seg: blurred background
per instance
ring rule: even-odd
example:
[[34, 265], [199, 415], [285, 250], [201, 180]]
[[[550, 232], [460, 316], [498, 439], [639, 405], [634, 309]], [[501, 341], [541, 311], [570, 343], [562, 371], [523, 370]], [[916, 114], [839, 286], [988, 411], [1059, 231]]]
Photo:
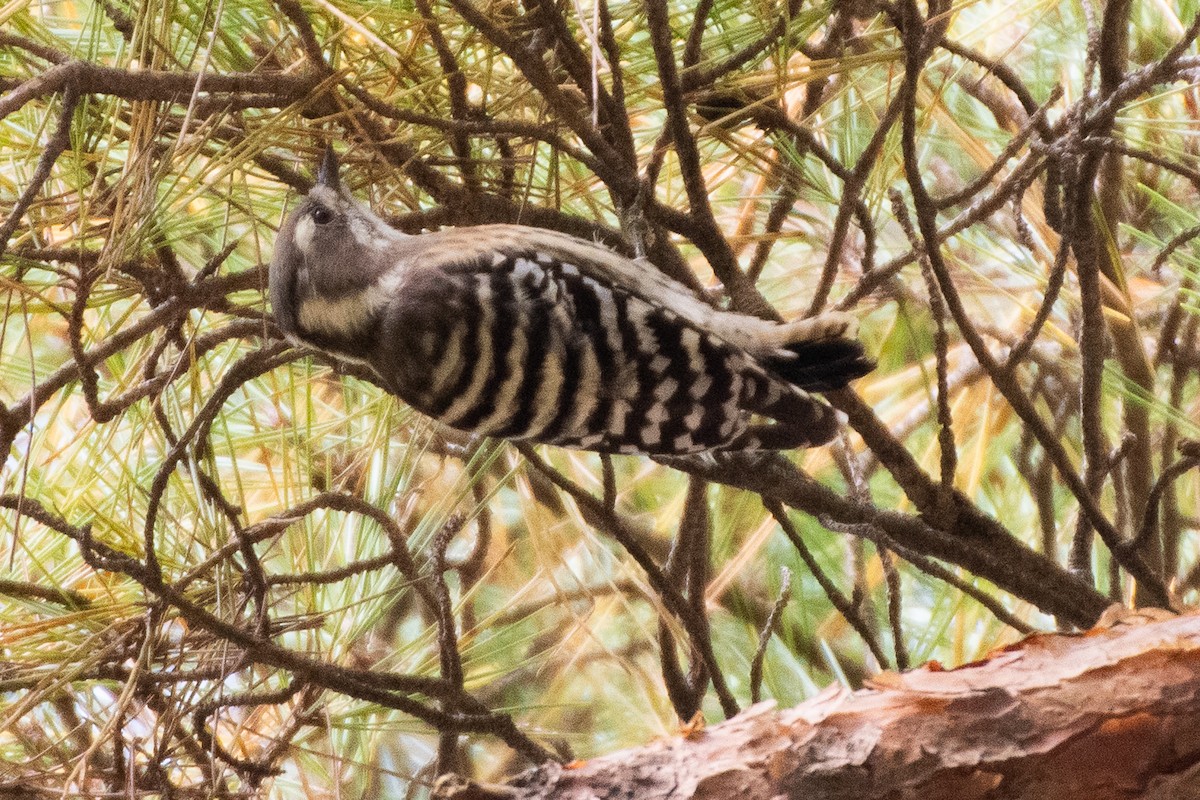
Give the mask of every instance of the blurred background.
[[[734, 2], [219, 0], [8, 2], [0, 7], [0, 786], [20, 797], [423, 797], [444, 770], [495, 781], [545, 758], [580, 759], [674, 734], [699, 711], [711, 722], [763, 698], [790, 707], [834, 682], [857, 688], [881, 670], [972, 661], [1030, 631], [1088, 627], [1111, 602], [1169, 607], [1197, 599], [1198, 255], [1200, 176], [1195, 4], [994, 0], [942, 4]], [[265, 269], [276, 230], [332, 142], [352, 192], [405, 231], [509, 221], [563, 230], [631, 252], [727, 308], [791, 318], [834, 307], [854, 314], [879, 369], [833, 399], [849, 422], [832, 446], [775, 457], [671, 463], [466, 439], [422, 419], [360, 374], [284, 342], [268, 316]]]

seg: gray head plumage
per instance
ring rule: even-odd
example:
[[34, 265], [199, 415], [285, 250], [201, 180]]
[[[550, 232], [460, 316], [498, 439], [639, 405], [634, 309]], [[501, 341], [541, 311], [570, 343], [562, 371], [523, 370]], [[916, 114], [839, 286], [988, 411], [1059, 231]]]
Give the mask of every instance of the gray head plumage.
[[398, 246], [405, 237], [352, 197], [340, 179], [338, 159], [333, 147], [326, 148], [318, 167], [314, 186], [280, 227], [269, 272], [270, 295], [274, 317], [284, 332], [295, 337], [306, 330], [329, 337], [347, 337], [366, 326], [375, 310], [375, 298], [368, 293], [382, 274], [394, 268], [400, 257]]

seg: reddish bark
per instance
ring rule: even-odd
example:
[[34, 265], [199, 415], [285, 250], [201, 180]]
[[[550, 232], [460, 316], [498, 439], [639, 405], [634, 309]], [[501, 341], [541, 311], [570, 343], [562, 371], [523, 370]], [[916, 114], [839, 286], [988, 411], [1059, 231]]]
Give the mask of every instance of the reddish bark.
[[1079, 635], [1034, 635], [979, 662], [948, 671], [932, 665], [904, 674], [884, 673], [867, 688], [853, 693], [836, 686], [793, 709], [780, 711], [765, 703], [693, 735], [628, 750], [569, 767], [550, 765], [526, 772], [504, 787], [484, 787], [459, 780], [443, 783], [435, 795], [448, 800], [537, 799], [738, 800], [917, 798], [924, 800], [995, 800], [999, 798], [1085, 798], [1099, 800], [1200, 798], [1200, 614], [1095, 629]]

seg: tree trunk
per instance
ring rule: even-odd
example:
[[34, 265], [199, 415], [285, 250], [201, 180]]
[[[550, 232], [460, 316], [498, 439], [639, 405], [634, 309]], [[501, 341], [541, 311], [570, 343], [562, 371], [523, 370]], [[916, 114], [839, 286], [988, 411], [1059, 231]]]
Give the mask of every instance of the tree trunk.
[[591, 800], [625, 798], [632, 800], [739, 800], [916, 798], [965, 800], [1011, 798], [1087, 798], [1091, 800], [1200, 798], [1200, 614], [1162, 619], [1133, 618], [1122, 624], [1077, 635], [1034, 635], [979, 662], [948, 671], [934, 663], [905, 674], [884, 673], [855, 693], [837, 686], [787, 712], [762, 703], [732, 719], [691, 734], [569, 766], [553, 764], [526, 772], [505, 786], [487, 787], [457, 779], [443, 780], [434, 795], [445, 800]]

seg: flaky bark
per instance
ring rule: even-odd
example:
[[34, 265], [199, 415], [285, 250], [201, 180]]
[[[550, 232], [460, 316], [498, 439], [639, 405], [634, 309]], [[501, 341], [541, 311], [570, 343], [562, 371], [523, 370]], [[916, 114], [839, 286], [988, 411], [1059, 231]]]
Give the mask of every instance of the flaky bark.
[[933, 664], [905, 674], [883, 673], [868, 689], [852, 692], [837, 686], [787, 712], [763, 703], [728, 721], [687, 736], [569, 766], [549, 765], [527, 772], [505, 787], [484, 787], [459, 781], [443, 781], [436, 795], [447, 800], [637, 798], [641, 800], [737, 800], [916, 798], [1069, 798], [1200, 798], [1200, 614], [1124, 625], [1077, 635], [1036, 635], [985, 659], [948, 672]]

